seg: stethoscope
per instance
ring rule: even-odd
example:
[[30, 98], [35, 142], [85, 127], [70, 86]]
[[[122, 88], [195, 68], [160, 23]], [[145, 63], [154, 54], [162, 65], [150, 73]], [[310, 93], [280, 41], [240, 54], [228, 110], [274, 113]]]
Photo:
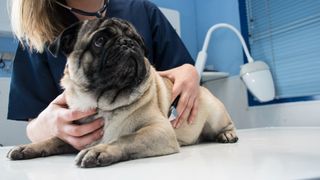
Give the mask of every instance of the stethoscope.
[[56, 3], [62, 7], [67, 9], [72, 12], [75, 13], [86, 16], [94, 16], [98, 18], [101, 18], [103, 14], [107, 9], [108, 8], [109, 0], [104, 0], [104, 4], [98, 11], [94, 12], [89, 12], [85, 11], [75, 8], [71, 7], [57, 1], [55, 1]]

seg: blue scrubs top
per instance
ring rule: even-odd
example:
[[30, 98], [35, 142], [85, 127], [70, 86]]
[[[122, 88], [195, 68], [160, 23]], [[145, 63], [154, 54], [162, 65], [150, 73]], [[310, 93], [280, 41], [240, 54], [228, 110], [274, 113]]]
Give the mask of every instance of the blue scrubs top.
[[[36, 118], [40, 112], [46, 108], [51, 101], [63, 91], [59, 85], [60, 79], [62, 76], [66, 61], [66, 57], [61, 54], [56, 59], [49, 53], [47, 49], [42, 53], [29, 50], [28, 47], [23, 47], [19, 44], [16, 54], [13, 66], [13, 70], [11, 82], [11, 86], [9, 98], [8, 119], [19, 120], [26, 120], [30, 118]], [[164, 16], [156, 6], [147, 0], [110, 0], [107, 12], [107, 17], [117, 17], [127, 20], [133, 24], [137, 30], [143, 37], [147, 48], [149, 62], [158, 70], [165, 70], [179, 66], [186, 63], [193, 64], [195, 63], [175, 31]], [[79, 20], [74, 15], [67, 10], [60, 8], [61, 13], [65, 13], [64, 20], [71, 25]]]

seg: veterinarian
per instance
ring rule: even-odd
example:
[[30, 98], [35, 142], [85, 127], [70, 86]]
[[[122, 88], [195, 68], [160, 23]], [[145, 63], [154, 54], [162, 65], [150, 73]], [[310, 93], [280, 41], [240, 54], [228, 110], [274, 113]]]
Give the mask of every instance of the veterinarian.
[[148, 53], [148, 58], [162, 76], [167, 77], [174, 82], [172, 102], [179, 94], [180, 98], [177, 108], [178, 116], [171, 124], [177, 129], [182, 121], [192, 122], [197, 111], [197, 100], [199, 87], [198, 82], [198, 77], [193, 60], [175, 31], [164, 16], [155, 5], [146, 0], [47, 0], [38, 1], [22, 0], [12, 0], [12, 21], [13, 31], [20, 41], [14, 61], [9, 100], [8, 119], [28, 121], [27, 130], [27, 135], [32, 142], [38, 142], [56, 136], [80, 150], [92, 142], [102, 137], [103, 133], [104, 120], [98, 119], [88, 124], [82, 125], [74, 125], [72, 121], [95, 114], [95, 110], [83, 112], [68, 109], [63, 92], [59, 84], [66, 62], [66, 57], [61, 54], [56, 59], [48, 52], [47, 47], [65, 28], [74, 23], [88, 19], [106, 17], [117, 17], [130, 21], [144, 38]]

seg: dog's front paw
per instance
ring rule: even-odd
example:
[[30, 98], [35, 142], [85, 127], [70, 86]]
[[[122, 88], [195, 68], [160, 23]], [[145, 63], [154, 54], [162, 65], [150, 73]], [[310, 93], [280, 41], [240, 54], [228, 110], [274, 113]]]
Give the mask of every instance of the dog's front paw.
[[77, 156], [75, 161], [76, 161], [77, 166], [84, 168], [98, 167], [103, 166], [107, 166], [116, 162], [119, 162], [121, 159], [121, 153], [119, 149], [110, 145], [100, 144], [93, 147], [86, 149], [82, 150]]
[[34, 158], [42, 156], [39, 153], [29, 146], [27, 145], [21, 145], [23, 146], [19, 146], [15, 147], [8, 152], [7, 157], [8, 158], [12, 160], [21, 160]]
[[219, 134], [218, 135], [216, 138], [218, 142], [223, 143], [234, 143], [238, 141], [238, 138], [236, 134], [235, 130], [227, 130], [229, 131], [225, 131]]

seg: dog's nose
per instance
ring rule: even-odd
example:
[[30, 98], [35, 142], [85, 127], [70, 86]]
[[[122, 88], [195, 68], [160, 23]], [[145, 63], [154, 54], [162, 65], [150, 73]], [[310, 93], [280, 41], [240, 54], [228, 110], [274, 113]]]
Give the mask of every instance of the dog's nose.
[[134, 46], [134, 43], [131, 39], [125, 38], [121, 39], [119, 41], [120, 46], [125, 46], [131, 48]]

